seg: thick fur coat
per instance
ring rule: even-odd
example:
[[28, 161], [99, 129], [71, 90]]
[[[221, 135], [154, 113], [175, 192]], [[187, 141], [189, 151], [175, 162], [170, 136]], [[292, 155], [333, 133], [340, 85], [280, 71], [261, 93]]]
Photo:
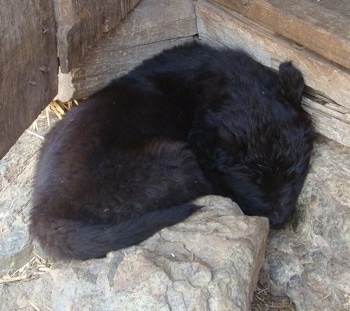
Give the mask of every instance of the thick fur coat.
[[272, 225], [281, 225], [292, 214], [307, 173], [314, 135], [310, 119], [301, 107], [301, 96], [304, 86], [303, 75], [289, 62], [281, 63], [278, 74], [258, 63], [242, 51], [226, 49], [215, 49], [203, 44], [193, 43], [167, 50], [145, 62], [124, 76], [111, 82], [108, 86], [74, 108], [47, 135], [38, 159], [31, 216], [30, 232], [52, 257], [86, 259], [105, 256], [107, 252], [139, 243], [162, 228], [180, 222], [201, 207], [188, 203], [197, 197], [208, 194], [218, 194], [230, 197], [237, 202], [246, 214], [268, 217]]

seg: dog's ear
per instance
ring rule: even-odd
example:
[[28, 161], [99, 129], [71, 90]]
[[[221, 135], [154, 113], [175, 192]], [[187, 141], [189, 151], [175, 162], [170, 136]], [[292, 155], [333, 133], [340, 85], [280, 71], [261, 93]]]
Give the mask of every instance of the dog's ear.
[[301, 101], [302, 95], [304, 88], [304, 79], [301, 73], [298, 69], [293, 66], [292, 62], [285, 62], [280, 64], [279, 69], [279, 76], [278, 81], [277, 92], [280, 97], [293, 105], [297, 107], [301, 107]]

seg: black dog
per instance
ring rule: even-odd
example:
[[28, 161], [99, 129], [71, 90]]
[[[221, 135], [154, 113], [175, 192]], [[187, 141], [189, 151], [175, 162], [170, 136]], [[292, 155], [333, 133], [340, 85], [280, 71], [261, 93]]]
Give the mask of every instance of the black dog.
[[85, 259], [104, 256], [107, 252], [139, 243], [162, 228], [183, 220], [200, 207], [187, 203], [200, 196], [213, 193], [228, 196], [237, 202], [246, 214], [266, 216], [274, 226], [286, 221], [293, 211], [307, 173], [314, 134], [309, 117], [301, 108], [301, 99], [304, 83], [301, 73], [289, 63], [282, 63], [278, 74], [256, 62], [243, 52], [226, 49], [217, 50], [205, 45], [194, 43], [167, 50], [145, 62], [125, 76], [118, 79], [71, 111], [47, 135], [38, 160], [34, 191], [34, 206], [31, 212], [30, 230], [50, 255], [57, 258], [74, 258]]

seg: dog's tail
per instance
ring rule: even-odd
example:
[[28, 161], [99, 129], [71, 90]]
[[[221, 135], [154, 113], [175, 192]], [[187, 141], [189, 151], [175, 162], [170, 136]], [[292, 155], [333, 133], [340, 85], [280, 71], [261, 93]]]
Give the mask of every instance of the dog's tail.
[[158, 210], [150, 212], [133, 219], [121, 223], [113, 224], [91, 224], [82, 221], [62, 218], [54, 218], [50, 216], [38, 215], [31, 217], [30, 232], [32, 236], [38, 239], [42, 247], [50, 257], [57, 259], [77, 259], [84, 260], [104, 257], [108, 252], [137, 244], [143, 241], [161, 229], [165, 227], [173, 225], [185, 219], [202, 206], [192, 204], [186, 204], [165, 209]]

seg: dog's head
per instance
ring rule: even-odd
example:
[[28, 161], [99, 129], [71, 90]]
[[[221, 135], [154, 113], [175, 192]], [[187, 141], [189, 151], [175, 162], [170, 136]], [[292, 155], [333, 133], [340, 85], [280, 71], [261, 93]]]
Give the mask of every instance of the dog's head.
[[270, 153], [263, 155], [259, 150], [253, 151], [255, 155], [241, 155], [245, 157], [242, 161], [233, 159], [232, 154], [228, 153], [225, 163], [220, 172], [222, 183], [223, 191], [235, 201], [237, 202], [246, 215], [252, 215], [263, 216], [268, 218], [271, 225], [276, 226], [283, 224], [291, 215], [295, 209], [298, 196], [301, 192], [308, 170], [311, 148], [306, 145], [303, 154], [296, 152], [290, 152], [281, 149], [282, 153], [276, 154], [273, 149]]
[[289, 63], [281, 64], [278, 82], [271, 90], [262, 90], [259, 85], [253, 84], [251, 88], [239, 90], [233, 94], [215, 110], [206, 110], [194, 123], [189, 139], [200, 164], [218, 191], [217, 192], [230, 197], [237, 202], [245, 214], [249, 215], [264, 216], [269, 218], [271, 225], [277, 226], [283, 224], [294, 211], [297, 199], [303, 185], [308, 170], [314, 135], [310, 119], [306, 113], [301, 109], [301, 93], [303, 89], [303, 80], [300, 72]]

